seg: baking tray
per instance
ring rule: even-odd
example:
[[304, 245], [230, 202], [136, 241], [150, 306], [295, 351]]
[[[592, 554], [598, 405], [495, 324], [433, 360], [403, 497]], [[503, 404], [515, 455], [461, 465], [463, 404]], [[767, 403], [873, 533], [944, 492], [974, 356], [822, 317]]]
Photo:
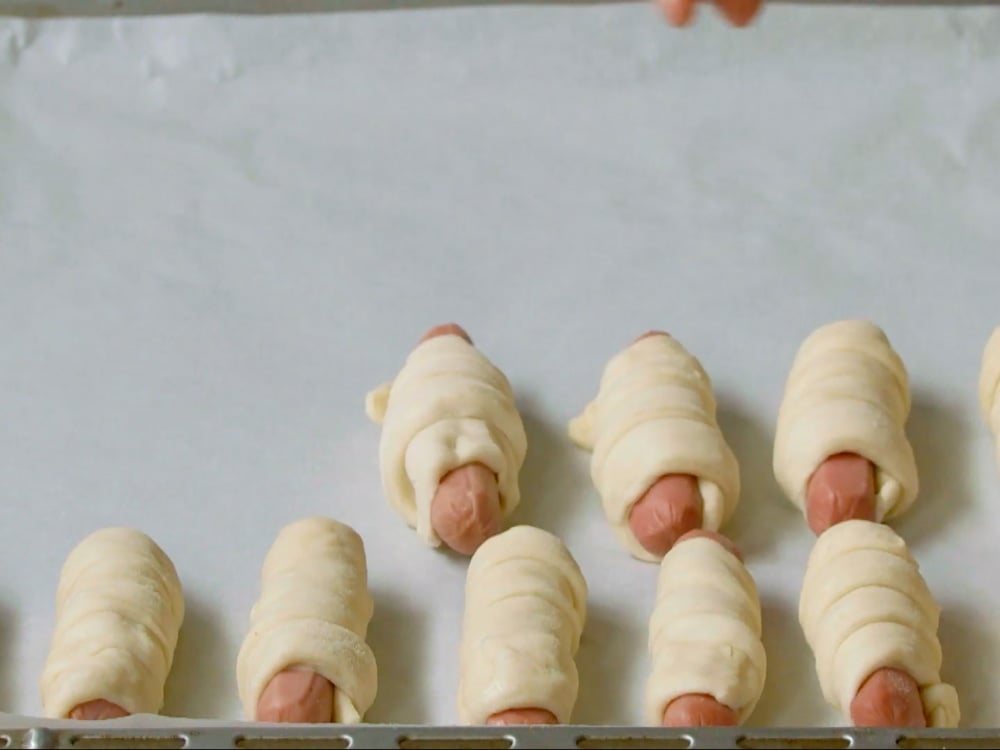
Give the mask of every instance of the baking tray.
[[[908, 732], [838, 728], [764, 728], [706, 729], [683, 731], [639, 727], [585, 726], [498, 729], [374, 724], [350, 727], [269, 726], [179, 719], [134, 717], [126, 722], [97, 722], [84, 725], [67, 722], [51, 722], [23, 716], [0, 716], [0, 747], [49, 748], [129, 747], [144, 748], [206, 748], [227, 747], [342, 748], [373, 747], [418, 749], [438, 747], [501, 748], [727, 748], [943, 748], [1000, 747], [1000, 729], [974, 729]], [[490, 0], [417, 0], [409, 2], [346, 0], [292, 0], [274, 3], [231, 0], [181, 0], [177, 2], [110, 0], [103, 2], [74, 2], [70, 0], [52, 0], [48, 2], [0, 0], [0, 13], [26, 17], [97, 16], [196, 13], [237, 13], [274, 14], [515, 4]], [[917, 1], [906, 4], [993, 5], [991, 0], [965, 0], [937, 3]], [[549, 4], [600, 4], [589, 0], [568, 0]], [[367, 435], [366, 451], [373, 451], [373, 437]]]
[[389, 750], [513, 750], [517, 748], [536, 750], [689, 750], [711, 749], [738, 750], [839, 750], [849, 748], [861, 750], [889, 749], [910, 750], [1000, 748], [1000, 732], [989, 730], [904, 732], [873, 729], [786, 729], [704, 728], [696, 730], [672, 730], [651, 728], [566, 726], [510, 729], [376, 725], [331, 728], [294, 726], [276, 727], [201, 727], [180, 723], [167, 727], [152, 727], [141, 730], [119, 730], [96, 727], [59, 728], [42, 726], [5, 730], [0, 740], [5, 748], [60, 749], [134, 748], [138, 750], [179, 750], [183, 748], [237, 748], [241, 750], [345, 750], [349, 748], [375, 748]]

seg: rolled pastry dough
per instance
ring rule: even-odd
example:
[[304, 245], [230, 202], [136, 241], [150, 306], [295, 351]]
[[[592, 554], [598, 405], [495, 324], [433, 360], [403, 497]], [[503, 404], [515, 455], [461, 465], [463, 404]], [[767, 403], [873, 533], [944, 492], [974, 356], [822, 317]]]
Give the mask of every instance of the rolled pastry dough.
[[895, 668], [909, 673], [918, 684], [929, 727], [957, 728], [960, 714], [956, 689], [940, 680], [942, 653], [937, 634], [940, 611], [903, 539], [883, 524], [853, 519], [833, 525], [819, 537], [810, 557], [800, 596], [799, 617], [806, 639], [814, 653], [818, 677], [825, 699], [849, 719], [850, 705], [865, 680], [879, 668]]
[[907, 511], [918, 494], [918, 476], [913, 452], [904, 430], [910, 407], [908, 376], [902, 361], [881, 329], [869, 321], [851, 320], [824, 325], [807, 337], [793, 361], [778, 416], [773, 461], [774, 474], [787, 497], [802, 510], [806, 510], [808, 482], [817, 468], [830, 456], [846, 452], [857, 453], [872, 462], [876, 469], [876, 521], [888, 520]]
[[46, 717], [65, 719], [76, 706], [101, 699], [114, 703], [132, 714], [156, 714], [163, 707], [164, 691], [184, 615], [184, 604], [181, 584], [171, 560], [155, 542], [140, 531], [124, 528], [107, 528], [95, 532], [81, 541], [64, 562], [56, 595], [56, 624], [48, 656], [41, 678], [41, 697]]
[[437, 547], [441, 542], [430, 522], [431, 503], [443, 476], [456, 468], [478, 462], [490, 468], [497, 476], [502, 514], [507, 515], [518, 505], [520, 499], [518, 476], [526, 454], [526, 436], [509, 381], [481, 352], [458, 335], [441, 335], [422, 342], [411, 353], [394, 381], [367, 394], [366, 411], [371, 420], [382, 425], [380, 460], [382, 484], [391, 505], [427, 544]]
[[309, 668], [335, 685], [333, 723], [359, 723], [376, 698], [377, 670], [375, 658], [365, 639], [374, 608], [367, 586], [366, 556], [362, 539], [352, 528], [328, 518], [316, 517], [298, 521], [282, 529], [265, 559], [261, 577], [261, 595], [250, 614], [250, 631], [239, 652], [237, 663], [237, 684], [246, 717], [254, 721], [261, 693], [274, 676], [288, 668], [298, 666]]
[[762, 640], [761, 609], [755, 582], [743, 564], [724, 547], [712, 539], [697, 537], [677, 543], [661, 562], [656, 604], [650, 621], [648, 647], [654, 668], [646, 684], [645, 707], [648, 723], [659, 727], [666, 707], [675, 699], [686, 694], [706, 694], [737, 712], [741, 724], [750, 716], [762, 693], [766, 675], [766, 655]]
[[1000, 463], [1000, 327], [997, 327], [990, 337], [984, 350], [979, 385], [979, 394], [982, 413], [996, 441], [996, 459]]
[[709, 377], [699, 362], [675, 339], [664, 334], [642, 338], [612, 358], [605, 367], [598, 395], [569, 426], [569, 436], [579, 447], [592, 451], [591, 476], [600, 496], [606, 517], [622, 544], [638, 559], [652, 562], [661, 559], [645, 550], [632, 533], [628, 521], [631, 508], [660, 477], [671, 473], [697, 476], [703, 503], [703, 528], [716, 532], [735, 510], [740, 492], [739, 466], [716, 421], [716, 405]]
[[577, 563], [560, 540], [548, 532], [528, 526], [517, 526], [485, 541], [471, 558], [467, 575], [457, 708], [462, 723], [480, 725], [497, 712], [520, 708], [546, 709], [561, 723], [568, 722], [578, 694], [578, 674], [574, 659], [585, 623], [587, 586]]

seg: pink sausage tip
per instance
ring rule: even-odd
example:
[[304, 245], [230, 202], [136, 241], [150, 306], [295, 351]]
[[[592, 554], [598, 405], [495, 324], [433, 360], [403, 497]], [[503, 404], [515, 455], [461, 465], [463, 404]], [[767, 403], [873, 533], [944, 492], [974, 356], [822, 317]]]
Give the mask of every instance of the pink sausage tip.
[[702, 520], [702, 509], [701, 498], [696, 478], [689, 475], [674, 474], [660, 477], [630, 509], [628, 520], [630, 529], [641, 546], [652, 555], [660, 558], [667, 553], [682, 535], [701, 526]]
[[309, 669], [293, 667], [280, 672], [271, 679], [262, 692], [258, 701], [256, 715], [257, 721], [272, 723], [328, 723], [334, 719], [334, 685], [317, 673]]
[[913, 677], [904, 671], [892, 668], [883, 668], [875, 671], [862, 684], [850, 706], [851, 718], [855, 725], [861, 727], [907, 728], [925, 728], [926, 722], [919, 687]]
[[102, 699], [98, 699], [76, 706], [69, 714], [69, 718], [76, 720], [102, 720], [120, 718], [130, 716], [129, 712], [118, 705]]
[[492, 470], [480, 463], [472, 463], [452, 470], [441, 479], [431, 505], [431, 525], [442, 541], [451, 549], [460, 555], [471, 556], [482, 543], [502, 530], [502, 515], [497, 477]]
[[737, 712], [717, 701], [714, 697], [704, 694], [687, 694], [679, 697], [670, 702], [664, 711], [662, 719], [662, 726], [677, 728], [682, 728], [709, 726], [736, 726], [740, 722]]
[[831, 456], [824, 460], [809, 479], [806, 491], [806, 520], [811, 530], [818, 536], [832, 526], [847, 520], [855, 519], [875, 521], [875, 476], [874, 465], [865, 457], [852, 453], [839, 453]]
[[454, 335], [458, 336], [471, 344], [473, 343], [468, 333], [460, 325], [453, 323], [447, 323], [435, 326], [425, 333], [420, 340], [420, 343], [436, 337], [448, 335]]

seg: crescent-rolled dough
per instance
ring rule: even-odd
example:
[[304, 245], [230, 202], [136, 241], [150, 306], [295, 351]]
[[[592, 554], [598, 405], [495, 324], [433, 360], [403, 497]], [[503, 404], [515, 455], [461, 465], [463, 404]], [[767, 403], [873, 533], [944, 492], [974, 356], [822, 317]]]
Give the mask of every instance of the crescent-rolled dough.
[[913, 452], [904, 430], [910, 407], [909, 380], [904, 364], [881, 329], [869, 321], [847, 320], [822, 326], [805, 339], [793, 361], [778, 416], [773, 461], [774, 473], [785, 495], [804, 512], [807, 506], [807, 487], [814, 472], [828, 458], [838, 453], [853, 452], [866, 458], [875, 465], [876, 501], [875, 520], [882, 521], [901, 515], [913, 504], [918, 492], [918, 475]]
[[457, 708], [462, 723], [480, 725], [495, 713], [518, 708], [548, 709], [561, 724], [568, 722], [578, 694], [578, 674], [574, 659], [586, 618], [587, 584], [576, 562], [560, 540], [548, 532], [533, 527], [517, 526], [485, 541], [471, 558], [467, 575]]
[[41, 678], [41, 697], [46, 717], [65, 719], [76, 706], [103, 698], [133, 714], [156, 714], [162, 708], [166, 683], [184, 615], [183, 591], [173, 563], [154, 541], [141, 532], [126, 528], [108, 528], [96, 531], [81, 541], [64, 562], [56, 595], [56, 623], [48, 656]]
[[509, 515], [520, 501], [518, 476], [527, 451], [526, 435], [509, 380], [475, 347], [458, 335], [441, 335], [422, 342], [411, 353], [394, 381], [370, 392], [366, 400], [366, 412], [371, 420], [382, 425], [380, 459], [382, 485], [392, 507], [432, 547], [441, 543], [430, 521], [430, 507], [441, 479], [452, 470], [473, 463], [482, 463], [497, 475], [502, 514]]
[[239, 652], [237, 663], [237, 684], [246, 717], [254, 721], [261, 693], [274, 676], [291, 667], [306, 667], [335, 685], [333, 723], [359, 723], [375, 699], [377, 688], [377, 662], [365, 639], [374, 608], [368, 589], [365, 551], [362, 539], [352, 528], [328, 518], [314, 517], [294, 522], [281, 531], [265, 558], [261, 578], [261, 595], [250, 614], [250, 630]]
[[952, 686], [941, 682], [942, 651], [937, 635], [940, 611], [903, 539], [884, 524], [852, 519], [835, 525], [820, 535], [811, 554], [800, 596], [799, 619], [814, 655], [817, 673], [825, 699], [848, 719], [851, 703], [865, 680], [879, 668], [894, 668], [907, 672], [918, 683], [928, 727], [956, 728], [960, 717], [958, 695]]
[[662, 558], [646, 551], [631, 531], [628, 521], [631, 508], [661, 476], [672, 474], [685, 474], [697, 477], [703, 504], [703, 528], [716, 532], [735, 510], [740, 492], [739, 466], [716, 421], [717, 407], [710, 379], [700, 363], [674, 337], [655, 335], [638, 340], [610, 360], [605, 367], [597, 396], [569, 426], [569, 436], [579, 447], [592, 451], [591, 476], [601, 498], [605, 515], [619, 540], [635, 558], [653, 562]]
[[988, 340], [983, 353], [982, 364], [979, 385], [979, 397], [983, 415], [996, 441], [996, 459], [1000, 463], [1000, 327], [997, 327]]
[[670, 702], [684, 694], [705, 694], [737, 712], [741, 724], [749, 717], [762, 694], [766, 673], [766, 655], [762, 640], [761, 609], [755, 582], [743, 564], [723, 546], [711, 538], [695, 537], [674, 545], [661, 562], [656, 603], [649, 625], [648, 647], [653, 666], [645, 691], [645, 710], [649, 724], [659, 726]]

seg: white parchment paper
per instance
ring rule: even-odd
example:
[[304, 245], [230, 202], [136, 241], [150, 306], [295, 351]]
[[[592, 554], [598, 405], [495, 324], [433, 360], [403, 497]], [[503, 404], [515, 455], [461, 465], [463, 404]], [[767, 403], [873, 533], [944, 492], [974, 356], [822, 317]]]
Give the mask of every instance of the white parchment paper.
[[38, 679], [48, 646], [59, 565], [81, 536], [103, 525], [134, 525], [155, 537], [179, 567], [189, 607], [163, 712], [193, 718], [240, 719], [234, 672], [264, 554], [282, 524], [322, 512], [354, 525], [366, 540], [376, 611], [370, 634], [382, 678], [371, 721], [453, 723], [464, 563], [424, 547], [390, 510], [380, 491], [376, 429], [363, 415], [364, 392], [392, 376], [425, 327], [455, 319], [514, 381], [531, 443], [516, 520], [562, 534], [591, 582], [590, 620], [578, 658], [582, 683], [575, 721], [595, 724], [639, 722], [646, 670], [646, 633], [657, 569], [628, 558], [607, 529], [588, 476], [588, 460], [565, 437], [566, 422], [594, 395], [605, 360], [647, 328], [669, 329], [701, 359], [715, 381], [725, 431], [741, 461], [745, 494], [730, 532], [743, 549], [762, 593], [770, 674], [753, 725], [805, 725], [841, 722], [823, 703], [796, 616], [798, 590], [812, 539], [801, 516], [781, 497], [769, 468], [774, 421], [791, 356], [810, 329], [839, 317], [871, 317], [886, 329], [911, 371], [915, 405], [909, 427], [920, 465], [923, 492], [900, 525], [943, 608], [944, 677], [960, 689], [965, 726], [1000, 725], [1000, 588], [997, 584], [1000, 476], [975, 396], [981, 350], [1000, 314], [1000, 9], [773, 7], [750, 32], [732, 32], [707, 11], [690, 32], [668, 30], [649, 6], [497, 8], [250, 18], [203, 16], [117, 20], [0, 20], [0, 480], [4, 541], [0, 549], [0, 709], [37, 714]]

